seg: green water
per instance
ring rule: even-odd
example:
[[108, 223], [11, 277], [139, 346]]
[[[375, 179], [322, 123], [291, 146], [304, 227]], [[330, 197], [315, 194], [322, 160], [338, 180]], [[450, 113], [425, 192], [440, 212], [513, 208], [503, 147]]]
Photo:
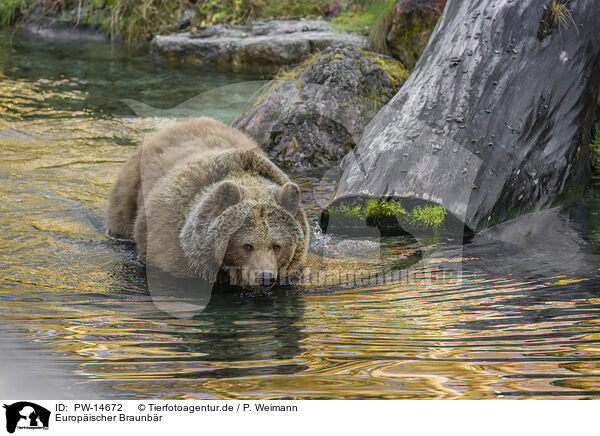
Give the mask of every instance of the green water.
[[[238, 84], [262, 78], [258, 75], [217, 71], [208, 67], [160, 63], [143, 49], [132, 50], [120, 45], [55, 45], [4, 35], [0, 39], [0, 347], [1, 390], [6, 397], [27, 394], [31, 397], [176, 398], [592, 398], [600, 398], [600, 190], [591, 186], [582, 199], [479, 236], [465, 246], [455, 242], [394, 239], [351, 241], [320, 234], [315, 225], [320, 210], [319, 195], [335, 189], [315, 176], [291, 174], [302, 187], [313, 230], [313, 250], [332, 254], [320, 262], [321, 272], [348, 270], [357, 265], [366, 270], [392, 264], [409, 274], [397, 283], [362, 286], [316, 284], [263, 296], [215, 294], [205, 311], [190, 319], [176, 318], [156, 308], [148, 290], [144, 266], [137, 258], [133, 245], [106, 237], [106, 205], [109, 189], [126, 157], [147, 133], [167, 124], [180, 112], [169, 110], [183, 104], [183, 115], [208, 115], [228, 120], [254, 100], [257, 84]], [[444, 276], [434, 273], [438, 265], [452, 265], [458, 275]], [[160, 110], [137, 107], [138, 116], [123, 100], [139, 101]]]

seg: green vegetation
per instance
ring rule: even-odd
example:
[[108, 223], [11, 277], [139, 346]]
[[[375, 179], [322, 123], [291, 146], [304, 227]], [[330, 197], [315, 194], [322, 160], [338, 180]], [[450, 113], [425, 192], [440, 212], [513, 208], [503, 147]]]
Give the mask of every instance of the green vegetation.
[[[26, 14], [40, 5], [45, 5], [47, 15], [56, 16], [66, 20], [75, 20], [79, 23], [100, 26], [113, 35], [122, 37], [131, 42], [147, 40], [155, 35], [178, 31], [182, 17], [187, 18], [191, 30], [218, 23], [243, 24], [260, 18], [290, 18], [323, 16], [331, 6], [331, 0], [53, 0], [46, 2], [42, 0], [1, 0], [0, 5], [0, 25], [4, 26], [13, 24], [21, 14]], [[346, 3], [343, 12], [330, 21], [341, 31], [352, 31], [367, 34], [385, 20], [381, 17], [388, 16], [396, 1], [392, 0], [358, 0]], [[386, 24], [381, 29], [390, 27]]]
[[[316, 60], [324, 54], [318, 50], [307, 58], [298, 66], [291, 68], [282, 68], [277, 74], [275, 78], [275, 84], [279, 81], [286, 81], [297, 80], [300, 73]], [[337, 55], [331, 58], [332, 61]], [[268, 91], [272, 90], [272, 88]]]
[[[280, 18], [315, 17], [323, 14], [323, 6], [327, 3], [322, 0], [209, 0], [205, 0], [200, 7], [200, 11], [202, 18], [200, 25], [207, 25], [218, 23], [242, 24], [256, 19], [263, 18], [276, 17]], [[177, 0], [180, 2], [187, 3], [185, 0]]]
[[368, 36], [372, 48], [377, 52], [389, 55], [390, 51], [387, 40], [388, 34], [392, 25], [392, 21], [397, 1], [387, 1], [384, 9], [377, 18], [376, 22], [372, 25]]
[[[593, 163], [592, 169], [595, 176], [600, 176], [600, 126], [597, 121], [594, 125], [594, 136], [590, 144], [590, 150], [592, 154], [591, 158]], [[597, 98], [596, 102], [600, 107], [600, 93]]]
[[107, 24], [107, 17], [102, 17], [100, 24], [109, 29], [114, 36], [122, 36], [130, 42], [141, 41], [149, 38], [154, 34], [159, 33], [172, 32], [177, 30], [177, 16], [182, 10], [182, 2], [176, 1], [142, 0], [108, 0], [107, 4], [110, 4], [110, 16]]
[[[404, 67], [402, 63], [394, 59], [385, 57], [375, 52], [363, 51], [359, 51], [369, 57], [369, 61], [377, 65], [387, 74], [395, 88], [399, 89], [409, 77], [410, 71]], [[321, 51], [317, 51], [302, 62], [299, 66], [291, 68], [283, 68], [277, 73], [272, 86], [267, 90], [266, 94], [270, 93], [280, 81], [296, 81], [301, 73], [311, 64], [319, 58], [324, 55]], [[338, 59], [342, 59], [342, 55], [339, 52], [327, 59], [328, 62]], [[296, 85], [301, 90], [302, 83], [297, 81]], [[378, 100], [380, 99], [374, 96], [374, 99]]]
[[352, 207], [346, 205], [330, 209], [329, 209], [328, 213], [329, 217], [334, 218], [341, 218], [345, 220], [349, 220], [351, 222], [361, 224], [366, 220], [366, 214], [362, 206], [358, 206]]
[[407, 215], [406, 210], [402, 207], [400, 202], [396, 201], [387, 201], [382, 199], [380, 200], [369, 199], [366, 203], [366, 217], [375, 219], [380, 218], [395, 218], [399, 216], [403, 216]]
[[566, 1], [562, 0], [553, 0], [551, 5], [546, 11], [545, 15], [542, 21], [542, 25], [538, 33], [539, 38], [542, 39], [550, 34], [552, 28], [557, 28], [560, 32], [562, 28], [568, 27], [569, 22], [573, 23], [576, 30], [578, 30], [570, 10]]
[[19, 15], [26, 15], [38, 7], [42, 7], [44, 15], [58, 18], [65, 21], [74, 21], [80, 24], [85, 24], [102, 27], [113, 36], [121, 36], [130, 41], [140, 41], [158, 33], [178, 30], [178, 16], [189, 2], [182, 0], [55, 0], [45, 2], [41, 0], [1, 0], [0, 5], [0, 25], [7, 25], [16, 23]]
[[[45, 5], [45, 13], [49, 16], [58, 17], [65, 20], [102, 27], [113, 36], [119, 36], [131, 42], [137, 42], [147, 40], [158, 34], [172, 33], [180, 30], [181, 23], [187, 20], [186, 29], [193, 31], [204, 26], [220, 23], [237, 24], [244, 24], [257, 19], [278, 18], [319, 17], [331, 9], [332, 0], [47, 0], [0, 0], [0, 26], [14, 24], [21, 15], [25, 15], [41, 5]], [[353, 31], [370, 35], [371, 42], [378, 51], [385, 48], [385, 38], [390, 26], [392, 13], [397, 0], [355, 0], [344, 2], [340, 15], [330, 20], [339, 31]]]
[[375, 226], [394, 227], [398, 225], [403, 226], [425, 228], [436, 230], [442, 227], [448, 212], [442, 206], [432, 205], [420, 206], [416, 206], [409, 212], [403, 207], [399, 201], [380, 199], [382, 200], [368, 199], [364, 205], [349, 206], [345, 205], [328, 209], [326, 213], [330, 220], [341, 226], [354, 227], [360, 227], [366, 225]]
[[553, 0], [553, 2], [550, 9], [550, 13], [553, 24], [558, 27], [563, 27], [567, 25], [569, 21], [575, 23], [571, 13], [566, 4], [559, 0]]
[[46, 4], [45, 14], [68, 20], [76, 19], [79, 23], [100, 26], [113, 35], [122, 37], [133, 43], [149, 39], [154, 35], [178, 31], [181, 18], [186, 17], [189, 21], [189, 28], [196, 28], [218, 23], [241, 24], [260, 18], [272, 18], [316, 17], [323, 15], [323, 8], [328, 2], [324, 0], [200, 0], [196, 1], [186, 0], [52, 0], [45, 3], [41, 0], [0, 0], [0, 25], [14, 24], [19, 13], [27, 13], [40, 4]]
[[2, 0], [0, 3], [0, 26], [4, 26], [9, 25], [15, 22], [18, 15], [24, 11], [27, 6], [25, 0]]
[[399, 61], [390, 58], [384, 57], [379, 54], [372, 52], [362, 52], [370, 56], [370, 61], [378, 65], [388, 76], [396, 88], [399, 89], [409, 77], [410, 71]]
[[331, 22], [337, 27], [339, 31], [351, 31], [359, 33], [368, 34], [375, 25], [380, 19], [384, 15], [390, 10], [396, 2], [395, 0], [362, 0], [352, 4], [343, 12], [339, 16], [332, 19]]
[[446, 209], [440, 206], [419, 206], [412, 210], [407, 219], [409, 223], [416, 226], [436, 229], [440, 228], [444, 221], [447, 213]]
[[596, 175], [600, 175], [600, 131], [597, 126], [596, 129], [596, 134], [591, 143], [590, 144], [590, 149], [595, 155], [595, 163], [593, 167], [593, 170]]

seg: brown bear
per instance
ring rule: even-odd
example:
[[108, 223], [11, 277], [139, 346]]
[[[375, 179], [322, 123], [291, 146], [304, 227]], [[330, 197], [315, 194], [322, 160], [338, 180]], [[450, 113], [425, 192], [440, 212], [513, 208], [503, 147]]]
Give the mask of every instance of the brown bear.
[[149, 138], [134, 152], [121, 171], [110, 195], [108, 211], [109, 233], [117, 237], [134, 239], [139, 253], [149, 264], [180, 277], [195, 276], [209, 281], [228, 280], [233, 284], [256, 289], [268, 289], [279, 280], [300, 269], [307, 251], [309, 232], [306, 216], [300, 205], [300, 190], [283, 172], [266, 158], [252, 139], [216, 120], [201, 118], [181, 123], [161, 131]]

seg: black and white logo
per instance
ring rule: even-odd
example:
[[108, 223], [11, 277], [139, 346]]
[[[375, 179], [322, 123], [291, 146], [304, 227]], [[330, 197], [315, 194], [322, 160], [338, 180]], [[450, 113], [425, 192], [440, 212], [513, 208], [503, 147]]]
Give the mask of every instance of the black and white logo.
[[48, 429], [51, 412], [43, 407], [31, 402], [22, 401], [7, 405], [2, 406], [6, 409], [6, 428], [9, 433], [14, 433], [16, 429]]

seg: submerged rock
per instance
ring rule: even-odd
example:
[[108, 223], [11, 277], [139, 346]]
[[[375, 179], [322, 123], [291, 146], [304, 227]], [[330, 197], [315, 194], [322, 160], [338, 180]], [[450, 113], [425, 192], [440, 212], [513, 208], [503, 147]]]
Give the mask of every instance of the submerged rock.
[[151, 45], [158, 53], [169, 56], [184, 57], [198, 62], [240, 65], [286, 65], [298, 63], [311, 54], [325, 49], [333, 43], [340, 42], [362, 49], [369, 49], [368, 38], [356, 34], [336, 32], [331, 24], [322, 20], [270, 20], [266, 21], [256, 21], [247, 25], [233, 25], [219, 24], [206, 27], [195, 33], [188, 32], [154, 37]]
[[393, 97], [408, 75], [400, 63], [390, 58], [343, 45], [335, 45], [306, 65], [288, 75], [293, 79], [277, 83], [269, 94], [258, 105], [236, 119], [232, 125], [249, 133], [269, 156], [279, 164], [300, 169], [307, 169], [336, 165], [354, 146], [362, 134], [364, 128], [382, 106]]

